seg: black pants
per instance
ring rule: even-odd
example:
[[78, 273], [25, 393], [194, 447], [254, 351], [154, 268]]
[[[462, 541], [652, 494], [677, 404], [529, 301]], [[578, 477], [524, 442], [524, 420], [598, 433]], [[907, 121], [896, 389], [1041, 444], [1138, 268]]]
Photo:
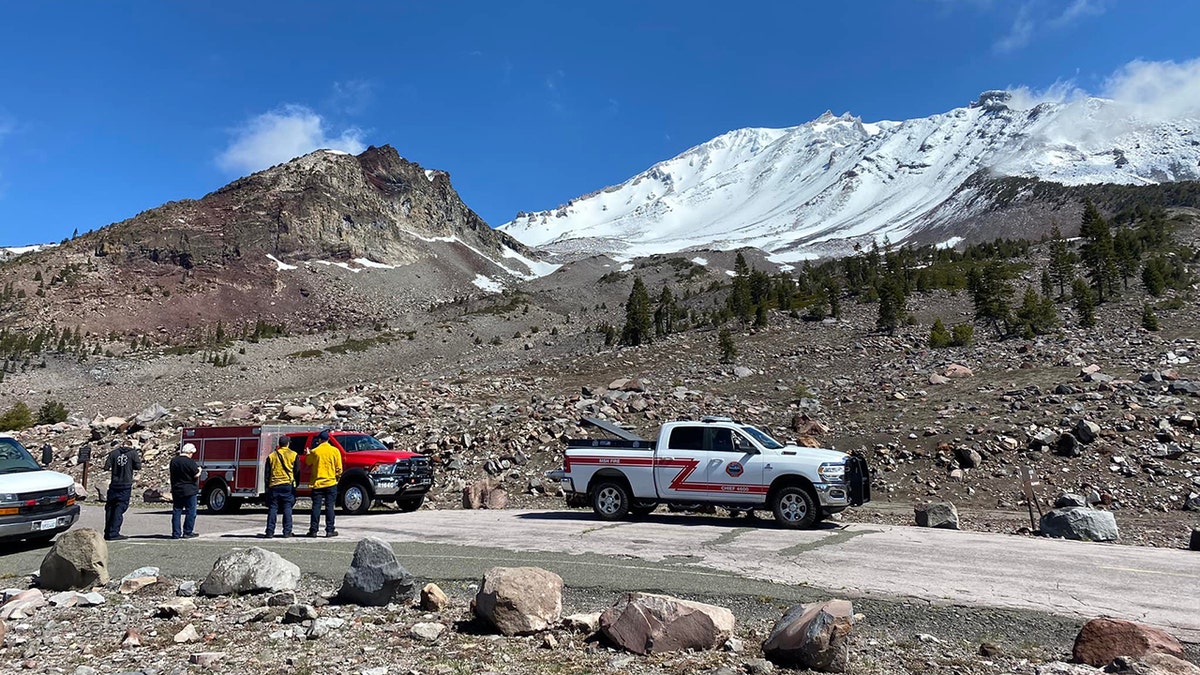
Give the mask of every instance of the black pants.
[[293, 506], [295, 502], [295, 491], [293, 485], [281, 485], [268, 488], [267, 496], [268, 504], [268, 511], [266, 529], [266, 534], [271, 535], [275, 533], [278, 514], [282, 514], [283, 535], [290, 536], [293, 532]]
[[132, 485], [115, 485], [109, 484], [105, 504], [105, 526], [104, 538], [108, 540], [120, 535], [124, 514], [130, 504]]
[[326, 513], [325, 522], [327, 535], [335, 530], [335, 505], [338, 489], [335, 485], [325, 488], [313, 489], [311, 494], [312, 506], [309, 531], [315, 534], [319, 528], [321, 511], [323, 506]]

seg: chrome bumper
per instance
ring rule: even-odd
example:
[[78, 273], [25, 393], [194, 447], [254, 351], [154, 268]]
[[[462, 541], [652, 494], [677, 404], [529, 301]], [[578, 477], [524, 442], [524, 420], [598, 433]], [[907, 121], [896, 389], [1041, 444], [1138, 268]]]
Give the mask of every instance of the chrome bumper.
[[61, 532], [70, 528], [79, 518], [80, 508], [77, 504], [58, 511], [42, 514], [20, 515], [0, 517], [0, 539], [20, 538]]

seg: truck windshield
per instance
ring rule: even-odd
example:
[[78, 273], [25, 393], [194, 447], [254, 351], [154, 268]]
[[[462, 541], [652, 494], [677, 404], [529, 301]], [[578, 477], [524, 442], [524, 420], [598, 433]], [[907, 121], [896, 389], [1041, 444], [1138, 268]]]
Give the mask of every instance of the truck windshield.
[[6, 437], [0, 437], [0, 474], [21, 473], [41, 470], [38, 464], [25, 448], [15, 439]]
[[770, 449], [778, 449], [784, 447], [783, 445], [764, 432], [752, 426], [741, 426], [743, 432], [750, 436], [761, 445], [765, 448]]
[[387, 450], [389, 449], [382, 443], [370, 435], [362, 434], [337, 435], [337, 441], [346, 452], [351, 452]]

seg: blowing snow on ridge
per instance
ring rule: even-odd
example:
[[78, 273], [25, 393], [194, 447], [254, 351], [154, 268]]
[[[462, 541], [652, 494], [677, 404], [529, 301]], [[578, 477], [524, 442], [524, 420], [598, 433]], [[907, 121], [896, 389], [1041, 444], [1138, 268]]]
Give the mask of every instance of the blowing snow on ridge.
[[575, 199], [555, 210], [520, 215], [499, 228], [528, 245], [559, 256], [602, 254], [628, 258], [700, 248], [729, 249], [748, 246], [761, 248], [783, 263], [848, 252], [856, 245], [884, 239], [900, 243], [921, 232], [970, 217], [968, 179], [978, 175], [1028, 177], [1069, 185], [1106, 183], [1143, 184], [1200, 179], [1200, 118], [1193, 114], [1165, 120], [1142, 116], [1136, 107], [1108, 99], [1082, 97], [1068, 102], [1037, 103], [1005, 91], [988, 91], [970, 106], [920, 119], [864, 123], [857, 117], [827, 113], [809, 123], [785, 129], [748, 128], [732, 131], [656, 165], [621, 184]]

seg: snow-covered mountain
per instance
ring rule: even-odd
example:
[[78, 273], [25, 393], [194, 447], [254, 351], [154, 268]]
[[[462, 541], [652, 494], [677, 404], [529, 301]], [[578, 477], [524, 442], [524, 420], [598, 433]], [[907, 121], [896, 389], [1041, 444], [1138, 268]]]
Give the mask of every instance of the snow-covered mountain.
[[807, 124], [784, 129], [749, 128], [732, 131], [656, 165], [621, 184], [576, 199], [555, 210], [524, 214], [498, 228], [528, 245], [556, 255], [605, 254], [626, 258], [698, 248], [759, 247], [780, 261], [793, 261], [846, 252], [854, 245], [887, 238], [895, 244], [934, 230], [953, 240], [952, 223], [968, 220], [988, 204], [972, 195], [980, 175], [1030, 177], [1070, 185], [1101, 183], [1141, 184], [1200, 179], [1200, 119], [1150, 120], [1117, 101], [1093, 98], [1021, 108], [1008, 91], [988, 91], [970, 106], [920, 119], [866, 123], [847, 114], [835, 118], [830, 112]]

